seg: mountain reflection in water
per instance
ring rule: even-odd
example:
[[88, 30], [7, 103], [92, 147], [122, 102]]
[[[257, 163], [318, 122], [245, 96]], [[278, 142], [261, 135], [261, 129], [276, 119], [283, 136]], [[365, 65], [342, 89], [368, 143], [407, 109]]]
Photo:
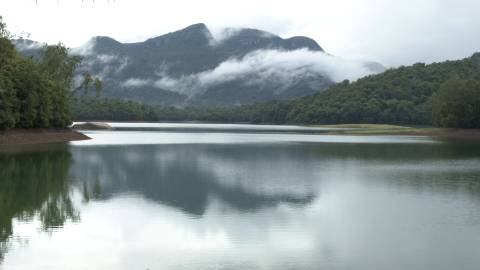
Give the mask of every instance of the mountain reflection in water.
[[[197, 133], [181, 135], [183, 140], [191, 139], [191, 143], [135, 144], [95, 145], [95, 139], [87, 145], [64, 145], [20, 152], [0, 152], [0, 254], [5, 268], [74, 269], [96, 268], [101, 269], [326, 269], [451, 269], [454, 265], [462, 269], [475, 269], [480, 238], [480, 144], [408, 138], [408, 143], [402, 138], [375, 139], [353, 138], [330, 139], [338, 143], [313, 141], [310, 135], [305, 142], [299, 134], [283, 135], [281, 142], [275, 141], [276, 134], [264, 134], [261, 141], [246, 141], [244, 134], [229, 135], [228, 143], [200, 143]], [[162, 139], [175, 137], [174, 133], [144, 132], [142, 142], [147, 141], [152, 134]], [[125, 135], [121, 132], [96, 132], [106, 140]], [[227, 135], [218, 133], [209, 135], [209, 141], [217, 141]], [[406, 259], [397, 260], [398, 254], [403, 254]], [[275, 143], [267, 142], [270, 135]]]
[[79, 148], [74, 153], [75, 165], [71, 173], [79, 180], [89, 181], [88, 186], [99, 185], [91, 182], [99, 179], [102, 192], [106, 198], [124, 193], [138, 193], [143, 197], [160, 203], [174, 207], [193, 215], [201, 216], [208, 206], [209, 199], [219, 199], [225, 204], [239, 211], [254, 211], [261, 208], [275, 206], [281, 203], [288, 203], [301, 206], [312, 202], [317, 192], [307, 183], [302, 183], [302, 179], [290, 179], [288, 174], [282, 173], [282, 162], [290, 162], [284, 151], [266, 151], [260, 147], [247, 147], [240, 149], [236, 148], [195, 145], [196, 146], [168, 145], [166, 146], [131, 146], [127, 147]]

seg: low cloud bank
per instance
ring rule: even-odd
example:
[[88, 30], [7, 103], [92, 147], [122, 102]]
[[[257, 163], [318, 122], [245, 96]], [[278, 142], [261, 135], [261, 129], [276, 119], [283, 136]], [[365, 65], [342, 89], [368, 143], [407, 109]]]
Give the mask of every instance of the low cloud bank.
[[95, 51], [96, 40], [92, 39], [81, 47], [71, 49], [70, 52], [71, 54], [78, 55], [83, 57], [82, 64], [79, 70], [87, 72], [94, 72], [96, 76], [102, 79], [107, 78], [112, 75], [118, 75], [130, 62], [129, 58], [124, 56], [115, 55], [109, 54], [97, 54]]
[[91, 39], [80, 47], [70, 49], [70, 53], [75, 55], [86, 56], [92, 55], [95, 54], [94, 48], [95, 48], [96, 43], [95, 39]]
[[37, 42], [26, 39], [19, 39], [14, 41], [14, 43], [17, 50], [21, 51], [36, 50], [41, 49], [47, 44], [43, 43]]
[[221, 63], [213, 69], [190, 75], [175, 77], [169, 76], [168, 68], [162, 67], [162, 72], [157, 72], [154, 76], [145, 78], [131, 78], [121, 83], [122, 86], [131, 88], [149, 86], [155, 87], [192, 96], [214, 86], [238, 80], [244, 80], [244, 84], [261, 86], [267, 83], [276, 86], [278, 92], [281, 92], [298, 82], [326, 77], [335, 82], [339, 82], [346, 79], [353, 81], [361, 77], [378, 72], [378, 70], [372, 70], [366, 62], [347, 60], [320, 52], [316, 52], [305, 49], [292, 51], [268, 50], [259, 50], [248, 54], [241, 58], [233, 58]]

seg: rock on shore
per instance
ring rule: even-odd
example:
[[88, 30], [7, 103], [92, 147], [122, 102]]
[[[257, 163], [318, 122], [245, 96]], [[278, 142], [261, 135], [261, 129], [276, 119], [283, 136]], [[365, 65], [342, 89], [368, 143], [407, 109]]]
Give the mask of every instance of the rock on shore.
[[73, 125], [72, 128], [78, 130], [109, 130], [113, 129], [110, 125], [106, 123], [96, 122], [88, 122], [84, 123], [78, 123]]

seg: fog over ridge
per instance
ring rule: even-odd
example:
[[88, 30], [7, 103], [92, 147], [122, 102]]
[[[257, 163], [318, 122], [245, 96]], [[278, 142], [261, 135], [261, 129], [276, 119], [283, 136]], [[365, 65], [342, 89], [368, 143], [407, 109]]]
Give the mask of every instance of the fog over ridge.
[[277, 99], [290, 99], [307, 95], [326, 89], [330, 84], [347, 80], [354, 81], [359, 78], [384, 71], [384, 67], [379, 63], [346, 59], [329, 54], [312, 38], [297, 36], [285, 39], [266, 31], [248, 28], [224, 28], [212, 30], [202, 23], [198, 23], [177, 31], [168, 33], [162, 36], [149, 38], [145, 42], [131, 43], [121, 43], [109, 37], [101, 36], [92, 38], [81, 47], [72, 49], [70, 53], [84, 56], [84, 61], [80, 68], [81, 73], [89, 71], [104, 80], [107, 94], [114, 97], [118, 95], [134, 98], [139, 95], [147, 95], [151, 97], [141, 100], [147, 102], [155, 102], [154, 95], [163, 100], [164, 95], [178, 95], [173, 102], [184, 104], [202, 99], [206, 102], [212, 98], [220, 97], [217, 106], [230, 96], [235, 96], [236, 101], [231, 104], [240, 104]]
[[319, 75], [327, 76], [337, 83], [346, 79], [353, 81], [361, 77], [374, 73], [364, 62], [348, 60], [333, 56], [320, 52], [315, 52], [305, 49], [301, 49], [293, 51], [267, 50], [260, 50], [252, 52], [241, 58], [232, 58], [221, 63], [213, 69], [194, 74], [178, 77], [170, 77], [167, 72], [157, 73], [158, 76], [146, 78], [129, 78], [121, 83], [122, 86], [134, 88], [149, 85], [172, 91], [178, 91], [184, 94], [190, 95], [195, 94], [195, 90], [200, 91], [203, 89], [223, 83], [244, 78], [250, 79], [245, 83], [256, 85], [260, 85], [266, 81], [271, 82], [273, 79], [278, 84], [280, 92], [301, 79], [311, 76]]

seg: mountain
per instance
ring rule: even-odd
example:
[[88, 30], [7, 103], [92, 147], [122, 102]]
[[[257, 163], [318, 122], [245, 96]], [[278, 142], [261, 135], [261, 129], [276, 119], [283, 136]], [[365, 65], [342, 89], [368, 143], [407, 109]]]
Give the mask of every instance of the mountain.
[[389, 70], [383, 73], [362, 78], [354, 82], [345, 81], [333, 85], [327, 90], [308, 96], [289, 101], [273, 101], [248, 105], [224, 108], [200, 108], [196, 107], [178, 108], [142, 105], [138, 103], [99, 99], [80, 99], [74, 104], [73, 111], [76, 120], [155, 121], [193, 121], [261, 123], [292, 124], [331, 124], [348, 123], [373, 124], [434, 125], [445, 127], [466, 128], [480, 128], [480, 52], [470, 57], [460, 60], [428, 64], [419, 63], [411, 66], [404, 66]]
[[[105, 97], [139, 101], [144, 103], [181, 106], [190, 105], [213, 105], [217, 106], [240, 105], [272, 100], [283, 100], [306, 96], [325, 89], [334, 83], [346, 79], [355, 79], [362, 76], [383, 71], [383, 67], [377, 63], [348, 61], [328, 55], [317, 42], [310, 38], [301, 36], [284, 39], [271, 33], [255, 29], [239, 28], [227, 28], [215, 36], [204, 24], [194, 24], [184, 29], [136, 43], [121, 43], [109, 37], [95, 37], [79, 48], [72, 49], [72, 53], [83, 56], [84, 60], [79, 70], [79, 74], [89, 72], [101, 78], [104, 84], [103, 94]], [[25, 47], [33, 47], [29, 42]]]

